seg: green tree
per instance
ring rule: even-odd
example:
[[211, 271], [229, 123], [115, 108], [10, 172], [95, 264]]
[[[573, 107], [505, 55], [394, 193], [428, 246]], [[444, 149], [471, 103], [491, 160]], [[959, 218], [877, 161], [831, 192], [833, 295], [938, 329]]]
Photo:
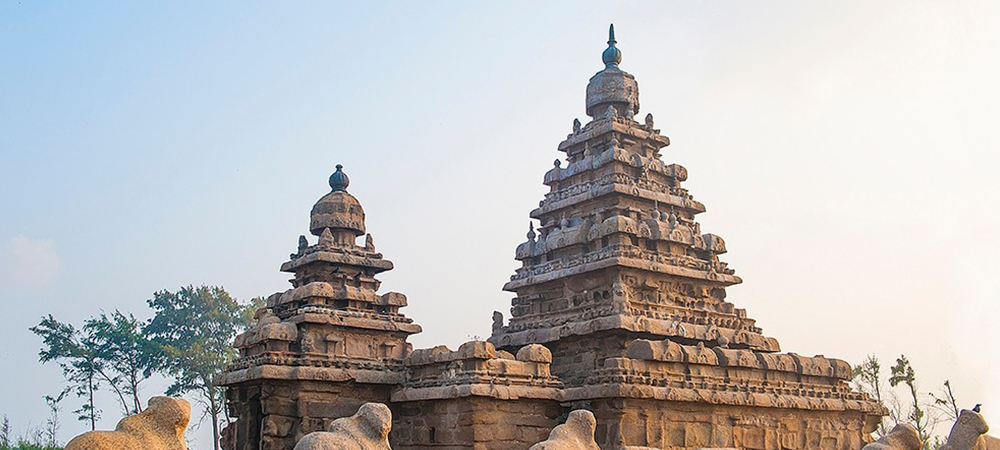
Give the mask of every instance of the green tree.
[[158, 356], [157, 348], [144, 334], [144, 324], [135, 318], [131, 313], [127, 314], [115, 310], [110, 316], [104, 313], [85, 322], [84, 330], [93, 339], [94, 349], [106, 373], [111, 377], [108, 381], [119, 394], [118, 398], [124, 414], [129, 415], [136, 414], [142, 411], [142, 404], [139, 396], [141, 384], [153, 374], [154, 363]]
[[46, 445], [49, 447], [57, 447], [57, 434], [60, 427], [59, 414], [61, 408], [59, 404], [68, 392], [67, 390], [63, 390], [60, 394], [54, 397], [47, 395], [44, 398], [47, 405], [50, 411], [50, 417], [46, 420], [45, 431]]
[[2, 425], [0, 425], [0, 448], [6, 449], [10, 446], [11, 440], [11, 430], [9, 418], [5, 413]]
[[[876, 356], [872, 353], [860, 364], [855, 366], [852, 370], [852, 379], [854, 386], [858, 391], [869, 395], [874, 398], [877, 402], [884, 405], [883, 393], [884, 389], [882, 382], [881, 366]], [[886, 434], [884, 417], [879, 422], [876, 431], [878, 437], [882, 436]]]
[[205, 406], [205, 413], [211, 418], [214, 450], [219, 449], [219, 417], [224, 407], [224, 391], [213, 384], [213, 380], [237, 354], [232, 345], [233, 338], [250, 325], [253, 312], [260, 302], [257, 298], [248, 305], [242, 305], [220, 286], [203, 286], [198, 287], [188, 286], [173, 292], [165, 290], [157, 292], [147, 302], [156, 314], [145, 328], [148, 338], [159, 347], [164, 357], [157, 362], [159, 368], [173, 377], [173, 383], [167, 390], [168, 395], [191, 393]]
[[54, 361], [61, 367], [64, 376], [69, 383], [75, 395], [86, 399], [83, 405], [75, 411], [80, 421], [89, 421], [93, 431], [96, 427], [96, 422], [100, 415], [100, 410], [95, 407], [94, 394], [99, 388], [103, 377], [101, 363], [92, 337], [67, 323], [61, 323], [50, 314], [42, 319], [38, 326], [28, 328], [43, 339], [43, 347], [39, 354], [39, 358], [42, 363]]
[[929, 450], [931, 442], [931, 432], [933, 428], [933, 419], [921, 405], [918, 394], [915, 372], [912, 366], [906, 357], [901, 355], [897, 360], [895, 365], [891, 367], [891, 375], [889, 381], [890, 385], [894, 387], [903, 384], [907, 387], [912, 401], [907, 418], [911, 424], [915, 427], [922, 442], [924, 450]]
[[59, 363], [66, 378], [71, 384], [76, 395], [87, 399], [86, 403], [76, 411], [80, 420], [89, 420], [93, 429], [101, 411], [94, 405], [94, 393], [102, 386], [108, 386], [115, 394], [124, 415], [141, 412], [141, 403], [138, 396], [140, 384], [152, 374], [152, 360], [157, 357], [157, 348], [143, 335], [141, 323], [130, 314], [126, 315], [117, 310], [110, 316], [104, 313], [86, 320], [81, 328], [76, 328], [72, 324], [59, 322], [51, 314], [30, 330], [43, 338], [43, 348], [39, 355], [41, 362], [55, 361]]

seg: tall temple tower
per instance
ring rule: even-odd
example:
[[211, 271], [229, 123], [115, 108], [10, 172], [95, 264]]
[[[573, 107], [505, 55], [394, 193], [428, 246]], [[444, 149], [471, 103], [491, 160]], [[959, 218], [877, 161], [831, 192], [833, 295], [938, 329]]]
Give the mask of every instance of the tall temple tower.
[[527, 345], [543, 345], [553, 352], [550, 372], [564, 384], [560, 399], [565, 407], [592, 409], [597, 419], [597, 441], [603, 449], [646, 448], [859, 449], [886, 409], [847, 386], [852, 370], [846, 362], [817, 355], [813, 357], [779, 353], [778, 340], [765, 336], [746, 311], [727, 301], [726, 287], [743, 282], [719, 257], [727, 251], [722, 237], [703, 232], [694, 217], [706, 210], [682, 185], [689, 175], [683, 166], [662, 163], [660, 151], [671, 143], [655, 126], [651, 113], [638, 123], [639, 93], [635, 77], [619, 68], [622, 58], [612, 27], [602, 58], [605, 67], [590, 79], [586, 89], [587, 124], [573, 121], [573, 131], [557, 148], [566, 154], [543, 177], [550, 191], [529, 216], [540, 224], [528, 226], [527, 241], [518, 246], [514, 255], [522, 264], [503, 289], [514, 292], [509, 323], [495, 312], [491, 341], [499, 350], [513, 353]]
[[[398, 311], [406, 305], [406, 297], [398, 292], [377, 293], [380, 283], [374, 276], [393, 268], [393, 264], [376, 252], [371, 235], [366, 233], [364, 212], [358, 200], [348, 192], [349, 179], [339, 164], [329, 180], [331, 190], [314, 205], [311, 212], [310, 231], [319, 240], [311, 246], [306, 236], [300, 236], [297, 250], [281, 267], [281, 271], [294, 273], [291, 289], [267, 297], [266, 307], [258, 312], [256, 325], [235, 340], [240, 356], [216, 382], [226, 387], [232, 415], [240, 419], [226, 430], [227, 450], [289, 449], [306, 433], [324, 429], [331, 419], [353, 414], [361, 404], [374, 401], [388, 404], [391, 389], [405, 380], [403, 361], [412, 349], [406, 338], [422, 329]], [[363, 234], [364, 245], [356, 242]]]
[[292, 289], [271, 295], [257, 315], [257, 324], [235, 340], [240, 356], [216, 381], [227, 389], [229, 413], [238, 419], [224, 430], [225, 450], [291, 450], [303, 434], [323, 429], [334, 419], [351, 415], [364, 402], [388, 403], [393, 415], [390, 442], [395, 450], [524, 450], [544, 439], [571, 409], [587, 409], [595, 413], [595, 439], [602, 450], [672, 449], [859, 450], [887, 410], [850, 387], [851, 365], [833, 358], [780, 353], [777, 340], [765, 336], [746, 312], [726, 300], [726, 287], [742, 282], [719, 257], [727, 250], [721, 237], [702, 232], [694, 217], [706, 209], [681, 186], [688, 176], [685, 168], [660, 161], [660, 150], [669, 144], [648, 115], [639, 123], [638, 83], [619, 67], [622, 57], [612, 30], [602, 57], [605, 68], [590, 79], [586, 93], [587, 125], [574, 120], [573, 131], [557, 148], [566, 154], [543, 178], [551, 190], [532, 213], [527, 240], [516, 248], [516, 258], [523, 263], [503, 289], [515, 293], [509, 322], [495, 312], [490, 340], [463, 343], [455, 352], [444, 346], [412, 350], [406, 339], [421, 328], [399, 312], [407, 297], [397, 293], [378, 294], [377, 274], [393, 267], [375, 251], [359, 201], [346, 191], [350, 182], [340, 166], [330, 178], [331, 191], [317, 202], [311, 212], [310, 231], [319, 241], [313, 245], [302, 235], [297, 250], [280, 269], [294, 274]]
[[601, 56], [606, 67], [591, 78], [586, 90], [586, 111], [592, 120], [583, 126], [575, 119], [572, 133], [557, 148], [566, 154], [565, 168], [558, 158], [543, 180], [552, 189], [529, 216], [541, 224], [528, 230], [528, 240], [517, 247], [516, 258], [523, 263], [503, 289], [515, 292], [509, 325], [495, 328], [490, 342], [509, 351], [530, 343], [544, 344], [554, 352], [552, 371], [566, 383], [578, 384], [607, 358], [624, 356], [627, 345], [635, 339], [670, 339], [676, 342], [768, 352], [779, 351], [778, 341], [765, 337], [745, 311], [726, 301], [726, 287], [742, 282], [719, 256], [727, 251], [722, 237], [702, 232], [694, 217], [706, 209], [680, 184], [688, 178], [685, 167], [660, 161], [660, 150], [671, 143], [654, 125], [651, 113], [640, 123], [634, 119], [639, 112], [639, 91], [635, 78], [618, 67], [623, 57], [616, 44], [612, 25], [608, 47]]

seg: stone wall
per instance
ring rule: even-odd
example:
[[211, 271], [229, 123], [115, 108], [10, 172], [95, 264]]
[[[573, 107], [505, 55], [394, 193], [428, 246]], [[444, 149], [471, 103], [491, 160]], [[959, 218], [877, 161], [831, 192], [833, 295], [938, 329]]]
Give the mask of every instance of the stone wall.
[[333, 419], [352, 416], [362, 404], [374, 401], [388, 404], [390, 386], [361, 384], [348, 382], [334, 383], [311, 381], [297, 381], [269, 380], [264, 384], [256, 383], [242, 384], [230, 388], [227, 392], [230, 408], [230, 415], [241, 419], [224, 430], [224, 448], [231, 450], [287, 450], [292, 448], [297, 441], [310, 432], [325, 430]]
[[619, 449], [626, 446], [651, 447], [664, 449], [701, 448], [736, 448], [752, 450], [857, 450], [866, 444], [862, 439], [866, 419], [862, 413], [849, 411], [809, 411], [789, 409], [715, 405], [700, 403], [662, 401], [646, 399], [600, 399], [589, 403], [597, 419], [596, 441], [604, 450]]
[[548, 349], [540, 345], [524, 346], [516, 355], [496, 350], [492, 344], [478, 341], [464, 343], [456, 352], [442, 346], [414, 351], [405, 361], [409, 376], [401, 388], [394, 391], [391, 396], [394, 421], [390, 440], [394, 449], [438, 449], [523, 450], [546, 438], [562, 413], [559, 397], [563, 384], [548, 373], [552, 356]]
[[624, 356], [627, 343], [635, 339], [621, 331], [613, 330], [594, 334], [587, 336], [573, 336], [553, 342], [547, 343], [546, 347], [551, 349], [553, 356], [553, 362], [550, 369], [552, 374], [568, 385], [573, 386], [582, 385], [587, 377], [593, 374], [595, 370], [601, 367], [607, 358]]
[[545, 440], [563, 412], [558, 401], [534, 399], [499, 399], [488, 397], [466, 397], [462, 398], [410, 402], [393, 404], [393, 428], [390, 434], [390, 442], [393, 450], [414, 450], [425, 449], [446, 450], [468, 449], [483, 450], [525, 450], [535, 443]]

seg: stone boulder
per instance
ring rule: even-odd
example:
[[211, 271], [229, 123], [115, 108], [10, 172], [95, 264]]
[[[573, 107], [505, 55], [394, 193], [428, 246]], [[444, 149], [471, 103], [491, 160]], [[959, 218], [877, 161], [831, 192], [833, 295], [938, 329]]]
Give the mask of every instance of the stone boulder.
[[922, 443], [916, 430], [912, 425], [906, 424], [897, 424], [891, 431], [874, 442], [866, 445], [861, 450], [920, 450], [922, 447]]
[[150, 399], [147, 408], [141, 413], [123, 418], [117, 425], [115, 431], [93, 431], [84, 433], [74, 438], [67, 443], [64, 450], [187, 450], [183, 433], [189, 422], [191, 410], [189, 401], [179, 398], [159, 396]]
[[354, 416], [334, 420], [329, 426], [327, 432], [315, 432], [307, 434], [295, 445], [294, 450], [391, 450], [388, 441], [388, 435], [391, 428], [391, 412], [386, 405], [379, 403], [367, 403], [362, 405]]
[[596, 421], [592, 412], [585, 410], [575, 410], [570, 413], [566, 422], [555, 427], [551, 432], [547, 440], [534, 445], [528, 450], [600, 450], [594, 439]]
[[962, 410], [958, 418], [951, 429], [947, 439], [946, 443], [941, 446], [940, 450], [982, 450], [986, 449], [986, 444], [982, 436], [990, 429], [984, 419], [979, 413], [969, 410]]

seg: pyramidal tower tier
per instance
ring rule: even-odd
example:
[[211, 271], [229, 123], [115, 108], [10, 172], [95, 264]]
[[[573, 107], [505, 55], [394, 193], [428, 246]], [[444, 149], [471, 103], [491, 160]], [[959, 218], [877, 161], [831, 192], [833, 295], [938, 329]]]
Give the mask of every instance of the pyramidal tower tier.
[[670, 339], [678, 342], [768, 352], [779, 351], [778, 341], [765, 337], [747, 313], [726, 300], [726, 287], [742, 282], [719, 256], [727, 251], [723, 238], [703, 231], [695, 217], [706, 210], [682, 185], [689, 175], [683, 166], [661, 162], [660, 151], [671, 143], [655, 126], [651, 113], [638, 123], [639, 93], [636, 78], [619, 68], [622, 57], [611, 28], [608, 47], [602, 55], [605, 68], [591, 78], [586, 88], [586, 111], [591, 120], [585, 125], [574, 119], [573, 131], [557, 148], [566, 154], [565, 164], [559, 158], [543, 178], [550, 191], [530, 215], [540, 225], [529, 225], [527, 240], [516, 248], [516, 259], [523, 263], [503, 288], [518, 295], [513, 299], [509, 324], [504, 325], [500, 315], [495, 315], [491, 342], [507, 351], [533, 342], [549, 346], [562, 364], [553, 364], [553, 372], [567, 382], [577, 381], [607, 357], [621, 356], [631, 339]]
[[406, 337], [421, 331], [421, 327], [399, 312], [408, 302], [403, 294], [395, 292], [377, 294], [380, 284], [375, 275], [393, 269], [393, 264], [376, 251], [371, 234], [366, 234], [364, 211], [359, 201], [347, 191], [349, 179], [339, 164], [329, 180], [331, 190], [313, 206], [310, 216], [310, 231], [317, 241], [311, 244], [306, 236], [300, 236], [297, 249], [281, 267], [281, 271], [293, 273], [292, 288], [269, 296], [264, 307], [257, 312], [255, 325], [234, 340], [240, 355], [215, 382], [226, 387], [231, 414], [239, 419], [225, 431], [226, 448], [239, 450], [290, 449], [306, 433], [324, 428], [332, 418], [352, 415], [361, 404], [372, 401], [389, 403], [391, 390], [407, 379], [404, 361], [413, 350]]

